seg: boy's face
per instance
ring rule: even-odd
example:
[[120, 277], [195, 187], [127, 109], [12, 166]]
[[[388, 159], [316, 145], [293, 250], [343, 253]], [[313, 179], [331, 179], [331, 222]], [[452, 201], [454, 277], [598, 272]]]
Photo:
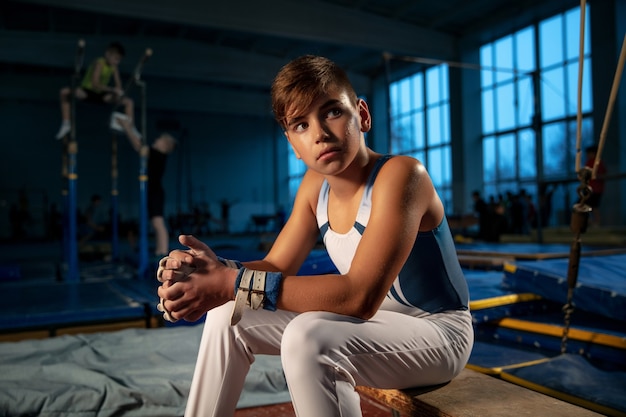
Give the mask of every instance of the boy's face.
[[117, 52], [114, 50], [108, 50], [106, 51], [105, 52], [105, 61], [106, 59], [108, 65], [113, 66], [118, 66], [122, 59], [122, 55]]
[[351, 164], [364, 140], [363, 132], [368, 132], [371, 126], [371, 120], [367, 104], [360, 98], [355, 105], [343, 89], [334, 89], [316, 99], [309, 108], [300, 113], [288, 115], [286, 122], [286, 135], [297, 157], [302, 160], [309, 168], [326, 175], [334, 175], [339, 173]]

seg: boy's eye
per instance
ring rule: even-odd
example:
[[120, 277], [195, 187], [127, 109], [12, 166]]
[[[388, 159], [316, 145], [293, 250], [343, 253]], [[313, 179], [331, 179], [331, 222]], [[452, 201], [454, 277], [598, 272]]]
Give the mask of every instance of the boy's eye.
[[308, 123], [304, 122], [300, 123], [299, 123], [293, 126], [293, 130], [296, 132], [301, 132], [305, 131], [308, 127]]
[[341, 116], [343, 112], [342, 111], [340, 108], [333, 108], [326, 113], [326, 117], [329, 118], [335, 118]]

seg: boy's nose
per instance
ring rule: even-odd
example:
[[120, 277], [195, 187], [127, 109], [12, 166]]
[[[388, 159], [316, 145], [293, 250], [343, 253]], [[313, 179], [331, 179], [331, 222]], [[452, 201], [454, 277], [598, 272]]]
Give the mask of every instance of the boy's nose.
[[315, 138], [316, 143], [327, 141], [329, 137], [330, 137], [326, 127], [323, 123], [316, 123], [314, 127], [313, 126]]

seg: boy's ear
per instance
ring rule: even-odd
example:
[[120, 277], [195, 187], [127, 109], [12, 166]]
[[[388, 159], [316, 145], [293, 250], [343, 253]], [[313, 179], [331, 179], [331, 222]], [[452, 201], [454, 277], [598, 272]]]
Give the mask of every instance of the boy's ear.
[[369, 132], [371, 128], [371, 122], [372, 124], [371, 115], [367, 104], [364, 100], [360, 99], [358, 105], [359, 110], [359, 114], [361, 118], [361, 132]]
[[289, 136], [288, 132], [285, 131], [283, 132], [287, 139], [297, 159], [302, 159], [301, 156], [293, 145]]

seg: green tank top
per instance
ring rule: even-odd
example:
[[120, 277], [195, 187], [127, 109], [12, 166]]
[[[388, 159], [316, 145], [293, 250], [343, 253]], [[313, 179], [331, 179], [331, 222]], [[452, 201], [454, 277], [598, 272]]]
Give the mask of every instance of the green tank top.
[[92, 79], [93, 74], [96, 63], [101, 62], [102, 64], [102, 69], [100, 75], [100, 81], [101, 85], [108, 85], [110, 81], [114, 71], [113, 67], [107, 64], [105, 59], [102, 56], [93, 62], [89, 67], [82, 81], [81, 86], [82, 88], [98, 92], [93, 86]]

